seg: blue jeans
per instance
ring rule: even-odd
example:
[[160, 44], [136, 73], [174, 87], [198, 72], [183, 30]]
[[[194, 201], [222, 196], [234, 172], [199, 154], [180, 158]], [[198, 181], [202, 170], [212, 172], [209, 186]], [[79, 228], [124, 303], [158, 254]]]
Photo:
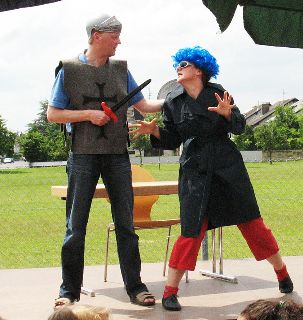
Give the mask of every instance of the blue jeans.
[[71, 154], [68, 160], [67, 166], [68, 180], [68, 188], [66, 204], [66, 232], [62, 248], [62, 274], [63, 282], [60, 288], [59, 296], [76, 300], [80, 299], [81, 286], [83, 278], [85, 238], [88, 219], [92, 200], [99, 177], [102, 178], [108, 193], [111, 205], [112, 218], [115, 224], [115, 228], [119, 260], [122, 277], [128, 294], [131, 298], [141, 291], [147, 290], [146, 286], [141, 281], [140, 275], [141, 269], [141, 262], [138, 245], [138, 236], [135, 234], [133, 224], [133, 195], [131, 171], [131, 167], [128, 154], [111, 155], [87, 155]]

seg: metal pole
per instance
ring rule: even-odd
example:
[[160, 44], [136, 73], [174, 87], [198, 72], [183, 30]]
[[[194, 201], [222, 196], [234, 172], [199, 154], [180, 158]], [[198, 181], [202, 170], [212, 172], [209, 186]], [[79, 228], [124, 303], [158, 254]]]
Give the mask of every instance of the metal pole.
[[212, 231], [212, 269], [213, 273], [216, 273], [216, 232], [214, 228]]
[[222, 274], [223, 274], [223, 229], [221, 226], [219, 229], [219, 273]]
[[223, 228], [221, 227], [220, 226], [218, 235], [219, 243], [219, 273], [216, 272], [216, 233], [214, 228], [212, 231], [212, 256], [213, 254], [212, 261], [212, 272], [207, 270], [203, 270], [201, 269], [198, 271], [202, 274], [201, 275], [216, 279], [233, 283], [238, 283], [238, 281], [236, 277], [232, 276], [228, 276], [223, 274]]
[[207, 233], [206, 231], [205, 236], [202, 242], [202, 260], [204, 260], [204, 261], [209, 259], [208, 248], [208, 231]]

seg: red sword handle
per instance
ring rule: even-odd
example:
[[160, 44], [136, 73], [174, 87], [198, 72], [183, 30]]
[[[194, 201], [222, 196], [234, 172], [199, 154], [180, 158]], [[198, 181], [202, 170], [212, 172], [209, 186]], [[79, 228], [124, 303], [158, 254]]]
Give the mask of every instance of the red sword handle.
[[112, 108], [109, 108], [105, 102], [101, 102], [100, 105], [101, 105], [101, 109], [103, 109], [103, 110], [107, 116], [111, 118], [114, 122], [115, 124], [118, 120], [118, 117], [116, 115], [111, 109]]

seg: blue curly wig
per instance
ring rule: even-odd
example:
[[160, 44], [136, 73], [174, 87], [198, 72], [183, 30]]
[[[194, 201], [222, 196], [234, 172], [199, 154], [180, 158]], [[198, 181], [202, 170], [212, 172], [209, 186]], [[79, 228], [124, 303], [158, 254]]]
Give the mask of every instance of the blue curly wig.
[[219, 66], [217, 63], [216, 58], [211, 55], [207, 50], [199, 46], [195, 46], [191, 48], [183, 48], [178, 50], [174, 56], [172, 56], [173, 62], [173, 67], [176, 68], [181, 61], [187, 61], [192, 63], [198, 68], [205, 72], [209, 81], [210, 77], [216, 78], [219, 73]]

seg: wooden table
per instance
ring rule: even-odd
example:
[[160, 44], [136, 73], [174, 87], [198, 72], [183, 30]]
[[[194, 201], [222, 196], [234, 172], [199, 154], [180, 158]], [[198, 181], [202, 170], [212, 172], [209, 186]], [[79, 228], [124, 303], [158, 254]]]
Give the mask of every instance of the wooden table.
[[[178, 192], [178, 181], [152, 181], [150, 182], [133, 182], [134, 197], [135, 196], [160, 195], [164, 195], [177, 194]], [[51, 186], [51, 195], [59, 197], [62, 199], [66, 199], [67, 191], [67, 186]], [[104, 184], [97, 184], [96, 190], [93, 198], [108, 198], [108, 196]]]

